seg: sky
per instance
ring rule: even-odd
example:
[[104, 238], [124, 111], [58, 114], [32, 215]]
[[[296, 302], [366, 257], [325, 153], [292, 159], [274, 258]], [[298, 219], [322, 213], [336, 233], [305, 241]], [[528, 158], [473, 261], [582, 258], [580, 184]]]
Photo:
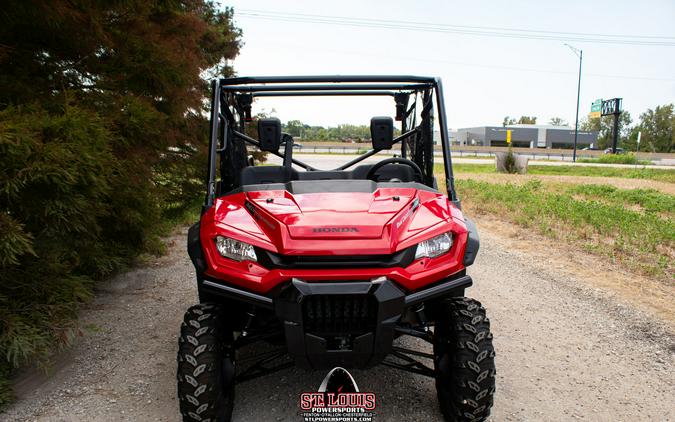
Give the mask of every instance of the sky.
[[[235, 23], [243, 31], [243, 48], [232, 64], [239, 76], [333, 74], [411, 74], [442, 77], [449, 127], [453, 129], [486, 125], [501, 125], [504, 116], [537, 116], [537, 123], [547, 123], [551, 117], [561, 117], [573, 126], [576, 108], [579, 59], [561, 40], [539, 40], [428, 31], [429, 25], [414, 25], [428, 30], [368, 27], [301, 22], [245, 16], [255, 11], [329, 16], [423, 23], [516, 29], [590, 34], [639, 36], [638, 40], [652, 41], [654, 37], [669, 37], [667, 46], [614, 44], [589, 41], [592, 36], [580, 36], [584, 41], [567, 41], [583, 53], [579, 119], [588, 115], [593, 99], [620, 97], [635, 122], [646, 109], [675, 101], [675, 1], [579, 0], [556, 1], [498, 0], [452, 1], [411, 0], [367, 1], [281, 1], [221, 0], [221, 5], [234, 8]], [[393, 113], [393, 100], [386, 98], [269, 98], [257, 100], [254, 109], [274, 112], [283, 121], [297, 119], [311, 125], [334, 126], [340, 123], [368, 124], [371, 116]]]

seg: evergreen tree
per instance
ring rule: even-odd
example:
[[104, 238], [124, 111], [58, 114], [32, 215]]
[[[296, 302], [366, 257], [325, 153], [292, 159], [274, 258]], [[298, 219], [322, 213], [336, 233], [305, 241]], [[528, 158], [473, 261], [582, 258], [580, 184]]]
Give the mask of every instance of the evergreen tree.
[[202, 193], [203, 152], [208, 133], [204, 110], [208, 83], [201, 76], [229, 76], [234, 73], [227, 63], [238, 54], [241, 33], [232, 23], [232, 11], [203, 0], [170, 1], [166, 0], [7, 0], [0, 15], [0, 360], [0, 405], [7, 401], [6, 376], [11, 367], [48, 356], [54, 345], [67, 343], [78, 305], [91, 294], [91, 280], [107, 275], [126, 263], [142, 250], [157, 248], [156, 238], [163, 221], [193, 203]]

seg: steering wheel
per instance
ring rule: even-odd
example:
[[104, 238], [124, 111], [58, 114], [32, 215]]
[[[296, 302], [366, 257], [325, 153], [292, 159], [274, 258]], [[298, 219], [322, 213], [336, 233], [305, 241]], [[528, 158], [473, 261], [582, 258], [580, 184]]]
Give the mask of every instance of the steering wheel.
[[376, 172], [380, 169], [386, 165], [395, 163], [400, 164], [406, 165], [412, 168], [418, 181], [423, 181], [424, 179], [423, 174], [419, 166], [414, 162], [410, 160], [403, 158], [397, 157], [386, 159], [373, 165], [366, 175], [366, 179], [372, 179]]

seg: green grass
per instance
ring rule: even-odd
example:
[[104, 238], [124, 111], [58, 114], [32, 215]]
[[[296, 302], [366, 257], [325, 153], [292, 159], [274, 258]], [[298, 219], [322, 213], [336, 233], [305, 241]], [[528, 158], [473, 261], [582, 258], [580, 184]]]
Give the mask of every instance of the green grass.
[[650, 161], [643, 160], [639, 160], [635, 154], [631, 153], [624, 154], [608, 154], [597, 157], [599, 158], [583, 159], [579, 159], [579, 162], [586, 163], [594, 163], [617, 164], [641, 164], [646, 165], [650, 164]]
[[[675, 183], [675, 170], [665, 169], [637, 168], [638, 169], [626, 168], [598, 167], [565, 165], [561, 166], [528, 165], [528, 174], [539, 175], [557, 175], [580, 176], [603, 177], [612, 177], [638, 179], [646, 179], [666, 182]], [[494, 164], [458, 164], [453, 164], [454, 173], [496, 173]], [[441, 164], [436, 164], [435, 168], [436, 172], [442, 173], [443, 169]]]
[[458, 193], [468, 210], [481, 214], [491, 214], [552, 238], [565, 241], [584, 250], [603, 256], [631, 271], [672, 282], [674, 264], [672, 258], [675, 248], [675, 197], [652, 190], [628, 190], [599, 185], [575, 185], [549, 184], [533, 180], [521, 185], [492, 183], [472, 180], [458, 180], [457, 185]]
[[585, 184], [583, 185], [577, 185], [569, 190], [570, 193], [578, 195], [587, 200], [599, 200], [605, 203], [617, 206], [635, 206], [641, 211], [647, 213], [658, 213], [672, 217], [675, 212], [675, 196], [666, 194], [653, 189], [620, 189], [613, 186], [605, 185]]

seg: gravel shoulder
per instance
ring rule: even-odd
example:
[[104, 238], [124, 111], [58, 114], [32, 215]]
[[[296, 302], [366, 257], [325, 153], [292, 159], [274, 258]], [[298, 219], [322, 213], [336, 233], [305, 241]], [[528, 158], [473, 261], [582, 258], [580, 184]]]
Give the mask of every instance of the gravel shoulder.
[[[675, 420], [675, 337], [670, 325], [651, 312], [599, 285], [591, 283], [558, 263], [540, 261], [529, 249], [516, 247], [525, 240], [511, 237], [479, 221], [482, 240], [477, 262], [469, 272], [476, 284], [467, 293], [483, 302], [490, 316], [495, 337], [498, 377], [492, 421], [588, 420], [593, 421]], [[177, 421], [179, 416], [175, 394], [175, 356], [177, 335], [184, 310], [196, 300], [193, 270], [184, 248], [185, 231], [170, 237], [168, 255], [99, 285], [96, 299], [81, 313], [82, 335], [71, 350], [58, 358], [50, 376], [28, 371], [18, 378], [19, 401], [0, 417], [2, 421]], [[432, 380], [380, 366], [371, 371], [352, 371], [361, 390], [378, 393], [378, 420], [441, 420]], [[325, 373], [293, 369], [237, 386], [234, 421], [278, 420], [299, 421], [297, 403], [300, 392], [316, 390]], [[409, 346], [425, 348], [420, 342], [406, 341]], [[608, 271], [606, 279], [616, 276]]]

